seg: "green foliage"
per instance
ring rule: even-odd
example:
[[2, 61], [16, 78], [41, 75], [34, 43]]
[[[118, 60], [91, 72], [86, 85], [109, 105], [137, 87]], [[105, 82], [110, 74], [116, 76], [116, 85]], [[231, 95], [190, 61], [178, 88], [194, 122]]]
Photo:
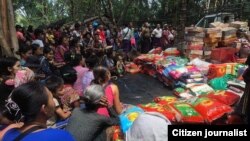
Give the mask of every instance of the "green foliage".
[[[187, 3], [186, 11], [187, 19], [185, 24], [188, 25], [194, 24], [203, 16], [208, 13], [221, 12], [221, 10], [231, 9], [231, 12], [233, 12], [237, 15], [243, 15], [242, 18], [245, 19], [249, 19], [250, 11], [250, 5], [249, 0], [210, 0], [209, 9], [206, 10], [206, 5], [209, 0], [111, 0], [113, 7], [113, 14], [116, 22], [119, 22], [119, 24], [130, 21], [140, 21], [134, 24], [140, 24], [144, 21], [152, 21], [164, 23], [168, 23], [176, 25], [180, 25], [181, 8], [181, 4], [183, 1]], [[16, 15], [15, 19], [18, 24], [26, 25], [31, 24], [35, 26], [43, 25], [63, 19], [67, 18], [71, 21], [83, 20], [95, 16], [100, 16], [105, 15], [111, 18], [112, 13], [108, 4], [108, 0], [13, 0], [13, 5]], [[230, 7], [229, 5], [234, 5], [240, 2], [248, 2], [244, 4], [243, 10], [235, 10], [234, 6]]]

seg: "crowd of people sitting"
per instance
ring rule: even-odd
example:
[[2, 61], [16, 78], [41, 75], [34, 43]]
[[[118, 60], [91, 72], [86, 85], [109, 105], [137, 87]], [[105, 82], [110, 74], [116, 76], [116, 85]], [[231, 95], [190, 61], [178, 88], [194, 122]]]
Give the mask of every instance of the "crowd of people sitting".
[[[19, 51], [20, 59], [13, 57], [4, 57], [0, 58], [0, 89], [1, 93], [0, 100], [0, 140], [7, 141], [13, 140], [16, 141], [23, 140], [28, 141], [35, 140], [63, 140], [67, 141], [76, 140], [82, 141], [99, 140], [111, 140], [110, 133], [110, 127], [114, 125], [119, 125], [119, 119], [117, 115], [121, 114], [123, 110], [123, 105], [120, 100], [119, 95], [119, 87], [110, 81], [118, 76], [123, 76], [125, 67], [125, 62], [133, 59], [131, 52], [135, 54], [139, 52], [146, 53], [155, 46], [165, 48], [174, 43], [174, 37], [176, 34], [172, 27], [164, 26], [164, 30], [161, 29], [159, 23], [152, 33], [148, 23], [145, 23], [141, 30], [134, 29], [132, 24], [125, 25], [123, 29], [119, 30], [114, 34], [111, 34], [110, 29], [104, 28], [102, 24], [94, 28], [92, 24], [85, 26], [77, 22], [71, 27], [49, 27], [42, 29], [38, 28], [33, 31], [32, 25], [28, 27], [27, 32], [20, 26], [16, 26], [16, 33], [19, 43]], [[133, 131], [130, 135], [132, 138]]]

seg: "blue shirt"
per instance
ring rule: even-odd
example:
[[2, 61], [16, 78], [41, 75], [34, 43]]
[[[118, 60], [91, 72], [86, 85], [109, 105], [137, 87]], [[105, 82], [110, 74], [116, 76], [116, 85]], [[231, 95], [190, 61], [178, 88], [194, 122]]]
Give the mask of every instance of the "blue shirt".
[[[67, 132], [63, 130], [55, 129], [46, 129], [37, 132], [33, 132], [29, 134], [22, 139], [22, 141], [75, 141], [72, 136], [72, 135]], [[10, 129], [9, 132], [8, 130], [4, 136], [2, 141], [13, 141], [19, 134], [20, 136], [20, 131], [16, 129]]]

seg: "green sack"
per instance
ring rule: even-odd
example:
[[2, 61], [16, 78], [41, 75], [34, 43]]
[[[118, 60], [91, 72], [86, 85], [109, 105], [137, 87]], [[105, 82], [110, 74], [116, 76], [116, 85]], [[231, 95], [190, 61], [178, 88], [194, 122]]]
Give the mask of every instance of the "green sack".
[[234, 79], [235, 77], [235, 76], [228, 74], [227, 74], [222, 77], [215, 78], [209, 81], [209, 85], [215, 90], [227, 90], [227, 86], [228, 86], [227, 82], [230, 80]]

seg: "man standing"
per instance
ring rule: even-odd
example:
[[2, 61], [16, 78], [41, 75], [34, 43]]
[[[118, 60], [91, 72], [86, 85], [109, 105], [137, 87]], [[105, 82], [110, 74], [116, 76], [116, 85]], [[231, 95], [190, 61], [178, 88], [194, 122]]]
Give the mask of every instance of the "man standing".
[[157, 24], [157, 27], [153, 30], [152, 35], [154, 37], [153, 40], [153, 44], [154, 48], [158, 47], [162, 47], [161, 42], [162, 34], [163, 32], [161, 28], [160, 29], [160, 24]]
[[131, 32], [132, 32], [130, 28], [129, 29], [128, 24], [123, 25], [126, 27], [122, 30], [122, 47], [123, 51], [127, 54], [131, 49], [130, 38], [131, 40]]
[[141, 46], [141, 52], [144, 53], [148, 53], [149, 50], [150, 52], [151, 47], [150, 32], [149, 23], [146, 22], [146, 24], [145, 22], [142, 28], [141, 39], [142, 37]]

